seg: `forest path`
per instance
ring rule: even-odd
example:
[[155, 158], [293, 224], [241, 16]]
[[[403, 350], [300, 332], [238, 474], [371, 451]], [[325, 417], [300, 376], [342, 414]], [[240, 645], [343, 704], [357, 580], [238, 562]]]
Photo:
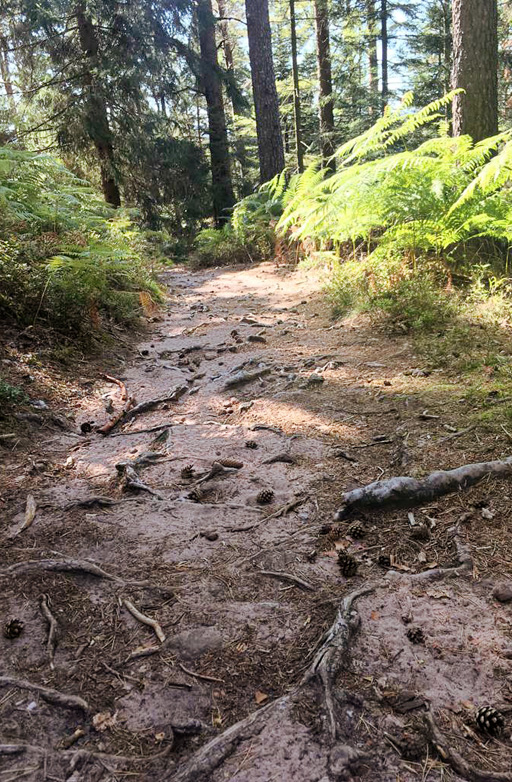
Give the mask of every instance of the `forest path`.
[[[262, 264], [256, 267], [198, 272], [175, 268], [164, 276], [169, 288], [168, 309], [121, 378], [138, 403], [163, 398], [182, 385], [188, 393], [142, 413], [104, 437], [94, 431], [70, 447], [67, 434], [53, 439], [44, 454], [56, 469], [20, 475], [3, 523], [3, 567], [29, 560], [88, 560], [117, 578], [116, 582], [81, 572], [18, 572], [2, 577], [1, 615], [22, 618], [26, 629], [17, 640], [0, 639], [3, 674], [86, 699], [88, 714], [46, 702], [39, 694], [12, 686], [0, 689], [0, 779], [99, 781], [124, 779], [126, 773], [147, 782], [167, 779], [261, 781], [460, 779], [422, 749], [403, 760], [388, 738], [416, 738], [424, 701], [443, 712], [446, 725], [463, 724], [473, 706], [511, 699], [512, 624], [510, 611], [489, 595], [496, 580], [511, 575], [509, 541], [502, 539], [501, 557], [490, 561], [488, 529], [508, 522], [507, 493], [496, 500], [490, 483], [415, 513], [429, 528], [426, 540], [415, 539], [406, 511], [363, 516], [364, 538], [346, 522], [329, 531], [342, 491], [390, 475], [461, 465], [489, 446], [465, 437], [444, 444], [445, 426], [457, 427], [462, 414], [417, 365], [409, 340], [380, 334], [364, 319], [333, 322], [314, 274]], [[321, 694], [301, 691], [290, 708], [270, 712], [264, 728], [244, 732], [225, 755], [212, 753], [201, 774], [186, 764], [208, 739], [290, 691], [301, 679], [344, 597], [371, 582], [379, 586], [356, 602], [361, 621], [335, 697], [340, 729], [333, 750]], [[465, 517], [462, 535], [486, 580], [446, 579], [434, 585], [408, 579], [414, 572], [457, 563], [452, 526]], [[117, 385], [103, 381], [77, 408], [77, 422], [103, 423], [123, 405]], [[492, 744], [489, 751], [462, 731], [457, 747], [486, 768], [499, 768], [508, 744]], [[46, 594], [60, 629], [54, 668], [49, 665], [46, 624], [40, 609], [40, 594]], [[360, 561], [357, 576], [346, 579], [339, 573], [337, 550], [347, 549]], [[164, 643], [126, 608], [125, 600], [161, 624]], [[39, 508], [33, 524], [22, 532], [26, 493], [33, 493]], [[155, 493], [122, 491], [131, 469]], [[405, 636], [412, 623], [424, 631], [426, 643], [414, 646]], [[214, 462], [227, 460], [243, 463], [205, 479]], [[342, 755], [346, 744], [366, 755], [356, 767]], [[393, 579], [377, 564], [380, 555], [391, 556], [397, 572]], [[479, 523], [481, 509], [492, 507], [492, 523]], [[262, 490], [274, 492], [265, 506], [256, 500]], [[5, 745], [32, 745], [10, 756]], [[34, 444], [33, 461], [43, 456], [43, 445]], [[86, 506], [91, 497], [109, 498]], [[100, 755], [75, 754], [80, 748]]]

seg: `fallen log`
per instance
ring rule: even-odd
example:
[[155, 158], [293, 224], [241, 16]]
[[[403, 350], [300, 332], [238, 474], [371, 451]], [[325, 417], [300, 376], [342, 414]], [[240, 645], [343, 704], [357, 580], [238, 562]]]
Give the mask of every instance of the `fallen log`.
[[411, 507], [431, 502], [444, 495], [469, 488], [487, 476], [508, 477], [512, 475], [512, 456], [504, 460], [469, 464], [449, 471], [435, 471], [421, 481], [411, 477], [396, 477], [386, 480], [380, 480], [354, 490], [345, 493], [342, 498], [342, 504], [334, 516], [337, 521], [344, 519], [351, 511], [361, 508], [376, 507]]

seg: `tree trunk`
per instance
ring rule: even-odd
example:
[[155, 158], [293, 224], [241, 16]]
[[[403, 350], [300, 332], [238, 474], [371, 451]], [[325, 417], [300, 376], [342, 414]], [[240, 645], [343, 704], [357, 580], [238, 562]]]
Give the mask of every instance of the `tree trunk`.
[[322, 156], [324, 165], [329, 165], [332, 171], [336, 168], [334, 161], [328, 162], [334, 153], [334, 118], [330, 46], [329, 23], [328, 0], [314, 0], [314, 4], [316, 28], [316, 44], [319, 87], [319, 115]]
[[96, 149], [99, 161], [103, 193], [106, 202], [116, 208], [121, 205], [120, 191], [116, 179], [116, 170], [113, 140], [109, 122], [106, 102], [101, 86], [93, 76], [93, 71], [97, 63], [99, 47], [95, 28], [91, 20], [85, 13], [85, 7], [82, 3], [77, 9], [76, 16], [80, 43], [82, 51], [90, 67], [83, 78], [86, 91], [86, 129]]
[[207, 107], [209, 134], [209, 144], [211, 163], [213, 213], [216, 226], [221, 227], [229, 218], [229, 212], [235, 202], [232, 184], [227, 131], [221, 81], [217, 56], [217, 49], [215, 35], [215, 19], [213, 15], [211, 0], [198, 0], [197, 13], [201, 59], [201, 68], [202, 90], [205, 96]]
[[294, 117], [297, 165], [298, 172], [302, 173], [304, 169], [303, 160], [303, 152], [301, 126], [301, 111], [299, 82], [297, 48], [296, 22], [295, 7], [295, 0], [289, 0], [292, 62], [293, 89], [294, 93]]
[[366, 0], [366, 9], [368, 36], [368, 83], [371, 103], [370, 106], [370, 114], [373, 115], [379, 104], [378, 67], [377, 40], [377, 21], [376, 0]]
[[285, 163], [278, 101], [272, 53], [271, 34], [268, 7], [268, 0], [245, 0], [252, 84], [255, 109], [261, 183], [270, 180], [284, 169]]
[[452, 78], [452, 88], [462, 88], [466, 93], [455, 96], [453, 103], [453, 132], [455, 136], [469, 134], [477, 142], [498, 132], [498, 41], [497, 0], [453, 0], [452, 9], [453, 37], [453, 48], [454, 52]]
[[387, 27], [388, 23], [388, 11], [387, 0], [381, 0], [381, 11], [380, 15], [381, 19], [381, 80], [381, 95], [382, 111], [386, 108], [388, 100], [389, 89], [388, 78], [388, 31]]
[[2, 78], [3, 84], [8, 100], [11, 112], [16, 115], [16, 102], [15, 102], [13, 85], [11, 79], [8, 55], [8, 41], [6, 35], [0, 35], [0, 74]]

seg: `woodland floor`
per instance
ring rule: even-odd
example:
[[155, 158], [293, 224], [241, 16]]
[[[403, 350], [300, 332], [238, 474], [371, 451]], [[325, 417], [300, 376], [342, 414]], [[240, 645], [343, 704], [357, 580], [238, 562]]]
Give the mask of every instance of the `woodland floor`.
[[[474, 422], [457, 375], [425, 372], [408, 337], [390, 338], [362, 317], [334, 322], [314, 274], [264, 265], [198, 272], [176, 269], [165, 274], [170, 299], [131, 358], [110, 356], [108, 366], [85, 362], [60, 375], [58, 390], [46, 396], [52, 410], [33, 413], [32, 441], [5, 438], [0, 446], [0, 619], [20, 618], [25, 629], [17, 640], [0, 637], [0, 782], [31, 781], [107, 782], [111, 780], [319, 781], [350, 779], [369, 781], [462, 780], [423, 737], [424, 704], [429, 704], [448, 742], [470, 765], [512, 780], [510, 727], [498, 741], [474, 731], [474, 706], [512, 704], [512, 603], [502, 604], [491, 595], [496, 584], [512, 581], [511, 482], [492, 480], [414, 511], [368, 512], [330, 527], [343, 491], [392, 475], [426, 475], [429, 471], [509, 456], [511, 435], [482, 423], [451, 439]], [[331, 740], [322, 691], [298, 686], [345, 596], [372, 582], [374, 589], [353, 603], [361, 621], [347, 648], [333, 694], [338, 738]], [[102, 374], [120, 378], [138, 402], [159, 398], [183, 383], [189, 390], [179, 401], [161, 404], [106, 434], [80, 432], [81, 423], [103, 424], [123, 407], [120, 389]], [[265, 712], [257, 730], [244, 730], [226, 751], [208, 750], [202, 772], [189, 766], [199, 748], [231, 726], [291, 692], [292, 700]], [[7, 571], [14, 562], [87, 559], [119, 579], [110, 580], [81, 572]], [[115, 464], [155, 451], [163, 458], [137, 469], [141, 480], [160, 495], [125, 491]], [[457, 564], [453, 526], [472, 556], [473, 569], [454, 578], [412, 580], [413, 573]], [[13, 677], [85, 699], [89, 710], [47, 702], [39, 692], [21, 688], [1, 677]], [[45, 393], [45, 376], [26, 344], [7, 354], [32, 376], [32, 398]], [[47, 650], [48, 627], [39, 605], [43, 593], [59, 626], [53, 670]], [[357, 576], [345, 580], [337, 564], [337, 549], [348, 548], [360, 562]], [[235, 459], [244, 465], [199, 484], [196, 499], [188, 497], [216, 460]], [[245, 372], [269, 369], [261, 378], [226, 391], [222, 386], [242, 364]], [[123, 599], [160, 622], [166, 641], [127, 612]], [[32, 525], [21, 531], [29, 493], [39, 506]], [[120, 501], [116, 504], [80, 507], [81, 500], [100, 496]], [[412, 644], [405, 635], [411, 626], [422, 627], [425, 643]], [[415, 541], [413, 522], [426, 522], [428, 540]], [[154, 443], [159, 431], [136, 433], [162, 424], [168, 426], [168, 440]], [[273, 489], [273, 502], [260, 507], [255, 499], [262, 489]], [[362, 540], [348, 532], [356, 518], [366, 527]], [[356, 764], [339, 757], [349, 746], [361, 753]], [[380, 554], [390, 556], [392, 573], [376, 564]], [[56, 432], [50, 414], [59, 413], [62, 430]], [[414, 738], [420, 747], [416, 753], [403, 745]], [[193, 478], [180, 474], [186, 465], [193, 465]]]

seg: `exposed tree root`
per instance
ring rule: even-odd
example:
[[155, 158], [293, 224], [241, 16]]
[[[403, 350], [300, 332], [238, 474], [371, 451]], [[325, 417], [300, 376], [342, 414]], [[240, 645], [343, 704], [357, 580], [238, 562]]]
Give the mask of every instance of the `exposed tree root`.
[[184, 385], [178, 385], [173, 391], [155, 399], [142, 402], [126, 412], [123, 418], [123, 422], [127, 422], [141, 414], [151, 410], [161, 404], [168, 402], [177, 402], [188, 390], [188, 386]]
[[11, 686], [29, 690], [39, 693], [45, 700], [55, 705], [70, 708], [76, 708], [89, 713], [89, 705], [85, 700], [78, 696], [64, 694], [56, 690], [49, 688], [14, 677], [13, 676], [0, 676], [0, 686]]
[[84, 560], [64, 559], [60, 560], [50, 559], [44, 559], [42, 560], [31, 560], [19, 562], [0, 570], [0, 577], [5, 576], [20, 575], [39, 571], [48, 572], [56, 572], [79, 573], [93, 576], [110, 581], [125, 587], [136, 587], [154, 589], [165, 594], [174, 595], [174, 590], [170, 587], [163, 585], [159, 585], [147, 580], [140, 581], [134, 580], [125, 580], [104, 570], [96, 564]]
[[163, 643], [166, 637], [159, 622], [150, 617], [149, 617], [138, 610], [131, 601], [124, 599], [122, 603], [133, 617], [142, 623], [152, 628], [160, 642]]
[[97, 429], [98, 433], [105, 435], [109, 434], [124, 418], [133, 407], [135, 403], [134, 399], [130, 397], [127, 402], [124, 408], [123, 408], [116, 414], [105, 424]]
[[292, 574], [287, 573], [282, 571], [275, 571], [261, 570], [257, 573], [268, 576], [283, 580], [309, 591], [316, 591], [316, 587], [304, 580]]
[[105, 374], [105, 379], [119, 387], [121, 391], [121, 400], [126, 402], [128, 396], [125, 384], [120, 380], [112, 376]]
[[57, 621], [51, 612], [49, 603], [50, 603], [49, 597], [47, 594], [43, 594], [40, 599], [40, 604], [41, 610], [48, 624], [48, 629], [47, 650], [50, 663], [50, 667], [53, 671], [55, 667], [54, 661], [56, 644], [57, 646], [58, 625]]
[[450, 765], [454, 772], [459, 775], [472, 782], [512, 782], [512, 772], [496, 772], [480, 769], [473, 766], [469, 763], [454, 749], [449, 744], [447, 739], [443, 734], [436, 723], [433, 715], [430, 710], [425, 716], [425, 721], [427, 725], [432, 743], [443, 760]]
[[163, 495], [151, 488], [141, 480], [133, 466], [126, 464], [123, 469], [124, 481], [124, 488], [130, 490], [143, 491], [159, 499], [164, 499]]
[[[373, 591], [377, 585], [372, 584], [353, 593], [344, 599], [332, 626], [325, 636], [323, 643], [301, 681], [293, 691], [276, 700], [237, 723], [202, 747], [177, 771], [170, 777], [169, 782], [200, 782], [210, 780], [213, 771], [219, 767], [225, 759], [231, 755], [242, 742], [252, 739], [263, 731], [271, 715], [278, 711], [282, 716], [294, 703], [304, 687], [316, 680], [322, 684], [324, 699], [328, 713], [331, 736], [336, 737], [336, 720], [332, 688], [335, 679], [346, 661], [346, 654], [352, 635], [358, 626], [358, 616], [352, 610], [353, 603], [357, 598]], [[357, 753], [351, 756], [351, 762], [355, 762], [361, 757]]]
[[411, 477], [397, 477], [372, 483], [344, 494], [342, 500], [342, 504], [335, 516], [336, 520], [342, 520], [353, 510], [365, 507], [408, 507], [430, 502], [446, 494], [468, 488], [487, 476], [507, 477], [512, 475], [512, 456], [504, 460], [470, 464], [448, 471], [435, 471], [422, 481], [417, 480]]

